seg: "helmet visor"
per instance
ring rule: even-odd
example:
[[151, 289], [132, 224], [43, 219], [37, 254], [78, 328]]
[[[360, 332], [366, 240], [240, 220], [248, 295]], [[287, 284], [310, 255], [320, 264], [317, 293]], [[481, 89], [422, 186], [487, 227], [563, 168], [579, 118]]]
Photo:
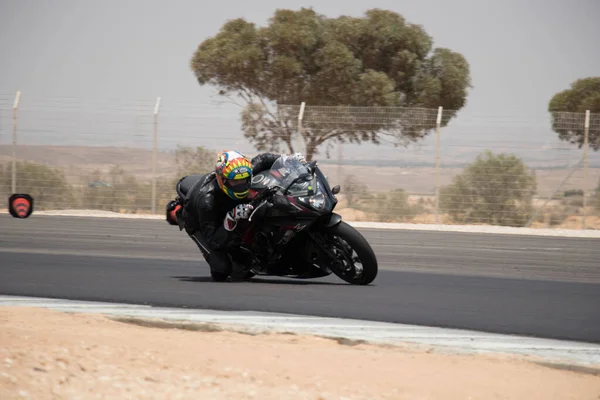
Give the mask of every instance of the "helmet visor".
[[236, 193], [238, 193], [245, 192], [249, 190], [251, 185], [251, 179], [252, 178], [249, 177], [242, 179], [228, 179], [224, 180], [224, 184], [231, 190]]

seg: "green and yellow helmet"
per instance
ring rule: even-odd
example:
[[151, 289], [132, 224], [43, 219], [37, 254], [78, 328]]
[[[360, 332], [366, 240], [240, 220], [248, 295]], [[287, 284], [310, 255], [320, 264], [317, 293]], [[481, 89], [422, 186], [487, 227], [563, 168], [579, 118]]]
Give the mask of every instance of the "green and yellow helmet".
[[239, 152], [235, 151], [227, 151], [219, 154], [217, 158], [215, 169], [217, 182], [222, 191], [228, 196], [235, 200], [241, 200], [248, 196], [252, 178], [252, 169], [251, 162], [243, 155]]

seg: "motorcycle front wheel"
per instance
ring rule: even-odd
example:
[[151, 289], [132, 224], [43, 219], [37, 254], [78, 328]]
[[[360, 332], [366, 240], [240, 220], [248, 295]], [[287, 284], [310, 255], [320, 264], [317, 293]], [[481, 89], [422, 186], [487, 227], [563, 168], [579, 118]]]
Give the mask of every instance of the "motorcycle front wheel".
[[378, 273], [378, 265], [376, 257], [372, 248], [363, 236], [355, 228], [343, 221], [332, 227], [326, 229], [330, 240], [330, 250], [334, 253], [335, 258], [330, 266], [330, 270], [337, 276], [348, 283], [356, 285], [368, 285], [375, 279]]

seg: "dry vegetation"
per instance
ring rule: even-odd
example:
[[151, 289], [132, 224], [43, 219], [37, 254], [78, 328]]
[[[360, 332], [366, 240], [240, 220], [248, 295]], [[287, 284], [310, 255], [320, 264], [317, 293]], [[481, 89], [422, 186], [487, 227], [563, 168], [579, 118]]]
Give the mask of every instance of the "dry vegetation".
[[[96, 147], [18, 146], [18, 160], [29, 162], [27, 175], [18, 175], [18, 191], [31, 193], [36, 198], [38, 210], [47, 209], [88, 208], [133, 213], [148, 213], [151, 209], [152, 154], [150, 150]], [[342, 193], [337, 211], [349, 220], [390, 222], [435, 223], [435, 169], [425, 167], [406, 168], [394, 167], [379, 167], [375, 169], [348, 165], [340, 166], [324, 163], [320, 165], [332, 183], [342, 183]], [[569, 171], [557, 169], [553, 170], [535, 170], [537, 190], [532, 202], [533, 210], [544, 205], [531, 227], [543, 227], [580, 228], [583, 212], [581, 195], [564, 196], [568, 191], [580, 189], [583, 184], [583, 173], [576, 172], [563, 186], [558, 186]], [[182, 174], [211, 168], [213, 152], [203, 150], [199, 153], [192, 153], [159, 152], [157, 156], [157, 168], [159, 176], [157, 187], [158, 211], [162, 210], [164, 206], [173, 196], [175, 180]], [[5, 196], [10, 190], [10, 146], [0, 146], [0, 195]], [[588, 228], [600, 229], [600, 196], [596, 196], [586, 210]], [[450, 185], [455, 177], [465, 170], [458, 168], [441, 168], [440, 173], [441, 186]], [[443, 212], [439, 215], [441, 224], [464, 223]], [[590, 182], [599, 182], [600, 169], [590, 169]], [[557, 188], [561, 188], [553, 200], [546, 200]], [[17, 170], [22, 174], [25, 164], [20, 164]], [[531, 217], [529, 212], [519, 223]]]

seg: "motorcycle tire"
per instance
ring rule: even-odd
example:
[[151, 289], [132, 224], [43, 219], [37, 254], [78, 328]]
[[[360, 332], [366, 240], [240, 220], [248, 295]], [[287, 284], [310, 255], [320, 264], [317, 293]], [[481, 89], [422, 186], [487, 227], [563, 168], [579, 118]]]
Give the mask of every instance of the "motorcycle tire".
[[214, 282], [223, 282], [227, 280], [230, 274], [218, 272], [213, 270], [211, 270], [211, 276]]
[[349, 276], [334, 268], [330, 268], [333, 273], [341, 279], [348, 283], [356, 285], [368, 285], [375, 279], [378, 273], [378, 265], [376, 257], [372, 248], [365, 238], [355, 228], [343, 221], [338, 224], [327, 229], [327, 232], [344, 240], [357, 254], [363, 266], [363, 271], [362, 275], [358, 277]]
[[[223, 282], [228, 280], [228, 279], [231, 275], [228, 274], [215, 271], [211, 271], [211, 276], [214, 282]], [[254, 272], [248, 271], [243, 274], [239, 277], [235, 277], [238, 279], [245, 280], [249, 280], [255, 276]], [[232, 279], [234, 279], [233, 276]]]

